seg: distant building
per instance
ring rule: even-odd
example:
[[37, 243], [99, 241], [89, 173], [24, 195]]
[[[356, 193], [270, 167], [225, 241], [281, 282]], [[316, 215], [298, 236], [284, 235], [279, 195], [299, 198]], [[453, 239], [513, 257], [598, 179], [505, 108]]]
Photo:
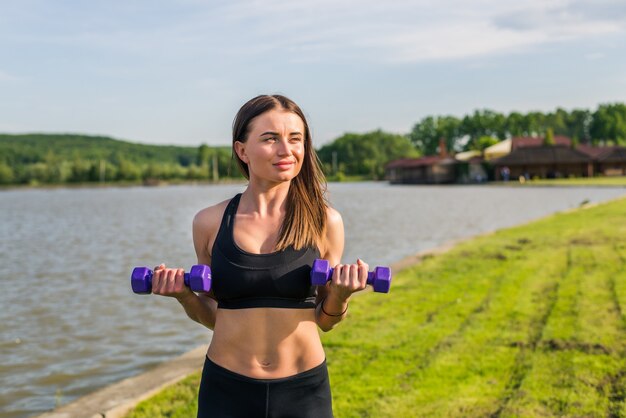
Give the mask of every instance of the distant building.
[[454, 157], [457, 161], [456, 170], [456, 182], [464, 184], [473, 183], [481, 183], [489, 180], [488, 166], [485, 162], [480, 151], [473, 150], [464, 152], [457, 153]]
[[[544, 137], [513, 137], [511, 140], [511, 151], [521, 148], [534, 147], [540, 147], [544, 145]], [[555, 146], [560, 146], [571, 147], [572, 143], [571, 139], [568, 137], [556, 135], [554, 138]]]
[[483, 155], [485, 160], [488, 161], [503, 157], [503, 156], [507, 155], [511, 152], [512, 144], [512, 139], [506, 139], [484, 149]]
[[450, 157], [430, 156], [421, 158], [396, 160], [387, 164], [385, 168], [386, 178], [393, 184], [438, 184], [453, 183], [456, 181], [455, 168], [456, 161]]
[[385, 167], [386, 179], [393, 184], [443, 184], [456, 182], [456, 172], [455, 170], [456, 160], [448, 155], [444, 140], [442, 138], [439, 143], [439, 155], [408, 159], [400, 159], [389, 162]]
[[403, 159], [392, 161], [385, 166], [386, 177], [392, 184], [435, 184], [458, 183], [478, 183], [489, 180], [501, 181], [505, 178], [516, 180], [521, 177], [528, 178], [590, 177], [596, 175], [615, 176], [626, 175], [626, 147], [618, 146], [600, 147], [580, 145], [573, 149], [571, 139], [563, 136], [554, 136], [555, 145], [544, 145], [544, 139], [540, 137], [516, 137], [502, 141], [484, 150], [483, 156], [477, 151], [460, 152], [453, 158], [447, 154], [444, 141], [440, 140], [439, 155], [412, 159]]
[[460, 152], [454, 155], [454, 158], [459, 161], [468, 161], [474, 158], [482, 156], [481, 152], [476, 150], [469, 150], [471, 151]]
[[609, 146], [603, 147], [584, 145], [579, 145], [576, 149], [586, 154], [592, 159], [593, 165], [593, 171], [595, 175], [600, 174], [607, 176], [617, 176], [626, 175], [626, 148], [619, 146]]
[[591, 158], [586, 154], [567, 146], [558, 145], [554, 146], [522, 146], [512, 151], [506, 156], [490, 161], [493, 165], [495, 169], [495, 180], [502, 180], [502, 172], [505, 167], [509, 170], [511, 179], [516, 179], [522, 176], [529, 178], [537, 177], [542, 178], [553, 178], [574, 176], [579, 177], [593, 176], [593, 164]]
[[[514, 137], [499, 142], [489, 147], [484, 150], [484, 158], [487, 162], [507, 155], [516, 149], [532, 147], [539, 147], [543, 146], [544, 138], [542, 137]], [[570, 138], [563, 136], [554, 136], [555, 146], [571, 146], [572, 142]]]

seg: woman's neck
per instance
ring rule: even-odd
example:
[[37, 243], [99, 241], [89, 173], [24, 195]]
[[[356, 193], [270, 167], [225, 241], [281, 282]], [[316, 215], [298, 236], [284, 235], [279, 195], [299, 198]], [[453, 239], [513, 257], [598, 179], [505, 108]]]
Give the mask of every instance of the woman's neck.
[[248, 213], [257, 213], [261, 216], [284, 213], [288, 192], [289, 192], [290, 182], [284, 182], [276, 184], [263, 184], [257, 181], [251, 179], [250, 183], [242, 195], [240, 202], [241, 212]]

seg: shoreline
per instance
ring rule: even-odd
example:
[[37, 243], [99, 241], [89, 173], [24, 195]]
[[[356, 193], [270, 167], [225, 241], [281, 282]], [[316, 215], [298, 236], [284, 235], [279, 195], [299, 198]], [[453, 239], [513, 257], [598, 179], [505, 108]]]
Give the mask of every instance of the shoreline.
[[[216, 181], [206, 180], [183, 180], [179, 181], [161, 180], [153, 183], [140, 181], [132, 182], [109, 182], [99, 183], [95, 182], [77, 183], [67, 183], [49, 184], [45, 183], [31, 184], [12, 184], [0, 185], [0, 192], [18, 190], [65, 190], [88, 189], [129, 188], [135, 187], [148, 188], [154, 188], [184, 186], [212, 186], [242, 184], [247, 184], [247, 179], [229, 178]], [[575, 181], [586, 178], [573, 179], [570, 183], [557, 179], [552, 185], [549, 181], [529, 182], [523, 183], [513, 180], [507, 182], [501, 181], [489, 181], [481, 183], [457, 183], [435, 184], [392, 184], [395, 186], [415, 186], [419, 187], [448, 186], [476, 186], [491, 187], [540, 188], [626, 188], [626, 176], [619, 176], [615, 178], [624, 178], [624, 182], [582, 181]], [[382, 180], [364, 179], [339, 181], [334, 179], [327, 180], [327, 184], [334, 183], [353, 183], [370, 182], [391, 184], [388, 180]]]
[[147, 371], [140, 374], [109, 385], [52, 410], [36, 416], [36, 418], [122, 418], [140, 402], [152, 396], [165, 388], [178, 382], [197, 370], [202, 363], [208, 347], [206, 343], [173, 359], [166, 361]]
[[20, 184], [0, 185], [0, 192], [4, 191], [19, 190], [52, 190], [97, 189], [145, 187], [146, 188], [153, 188], [179, 186], [194, 186], [217, 185], [246, 184], [248, 180], [233, 179], [231, 180], [220, 180], [216, 182], [212, 181], [193, 181], [195, 180], [175, 182], [177, 181], [163, 181], [158, 183], [132, 182], [77, 183], [49, 184], [43, 183], [34, 185], [30, 184]]
[[[165, 388], [182, 380], [191, 374], [200, 370], [203, 366], [208, 344], [204, 344], [170, 360], [164, 362], [147, 371], [111, 384], [54, 409], [35, 416], [35, 418], [122, 418], [140, 402], [151, 397]], [[473, 236], [464, 239], [452, 240], [434, 248], [422, 251], [393, 263], [390, 267], [394, 274], [418, 264], [424, 259], [447, 252], [460, 243], [477, 237]], [[359, 294], [369, 293], [373, 291], [369, 288]]]

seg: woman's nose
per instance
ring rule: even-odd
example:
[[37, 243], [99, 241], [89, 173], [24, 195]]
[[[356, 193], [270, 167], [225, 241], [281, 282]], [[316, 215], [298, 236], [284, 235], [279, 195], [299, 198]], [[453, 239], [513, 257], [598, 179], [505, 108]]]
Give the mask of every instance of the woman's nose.
[[279, 155], [289, 155], [291, 152], [291, 150], [289, 142], [287, 139], [280, 139], [277, 144], [278, 146], [278, 151]]

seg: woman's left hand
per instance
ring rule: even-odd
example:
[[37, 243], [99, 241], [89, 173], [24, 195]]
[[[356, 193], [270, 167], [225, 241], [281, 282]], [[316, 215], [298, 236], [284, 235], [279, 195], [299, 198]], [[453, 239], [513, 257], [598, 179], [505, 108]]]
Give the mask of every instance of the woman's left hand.
[[333, 274], [331, 279], [327, 284], [329, 292], [329, 296], [332, 295], [338, 301], [347, 302], [352, 294], [366, 288], [369, 269], [368, 264], [359, 259], [358, 259], [356, 264], [348, 264], [344, 265], [340, 264], [336, 265], [333, 270]]

